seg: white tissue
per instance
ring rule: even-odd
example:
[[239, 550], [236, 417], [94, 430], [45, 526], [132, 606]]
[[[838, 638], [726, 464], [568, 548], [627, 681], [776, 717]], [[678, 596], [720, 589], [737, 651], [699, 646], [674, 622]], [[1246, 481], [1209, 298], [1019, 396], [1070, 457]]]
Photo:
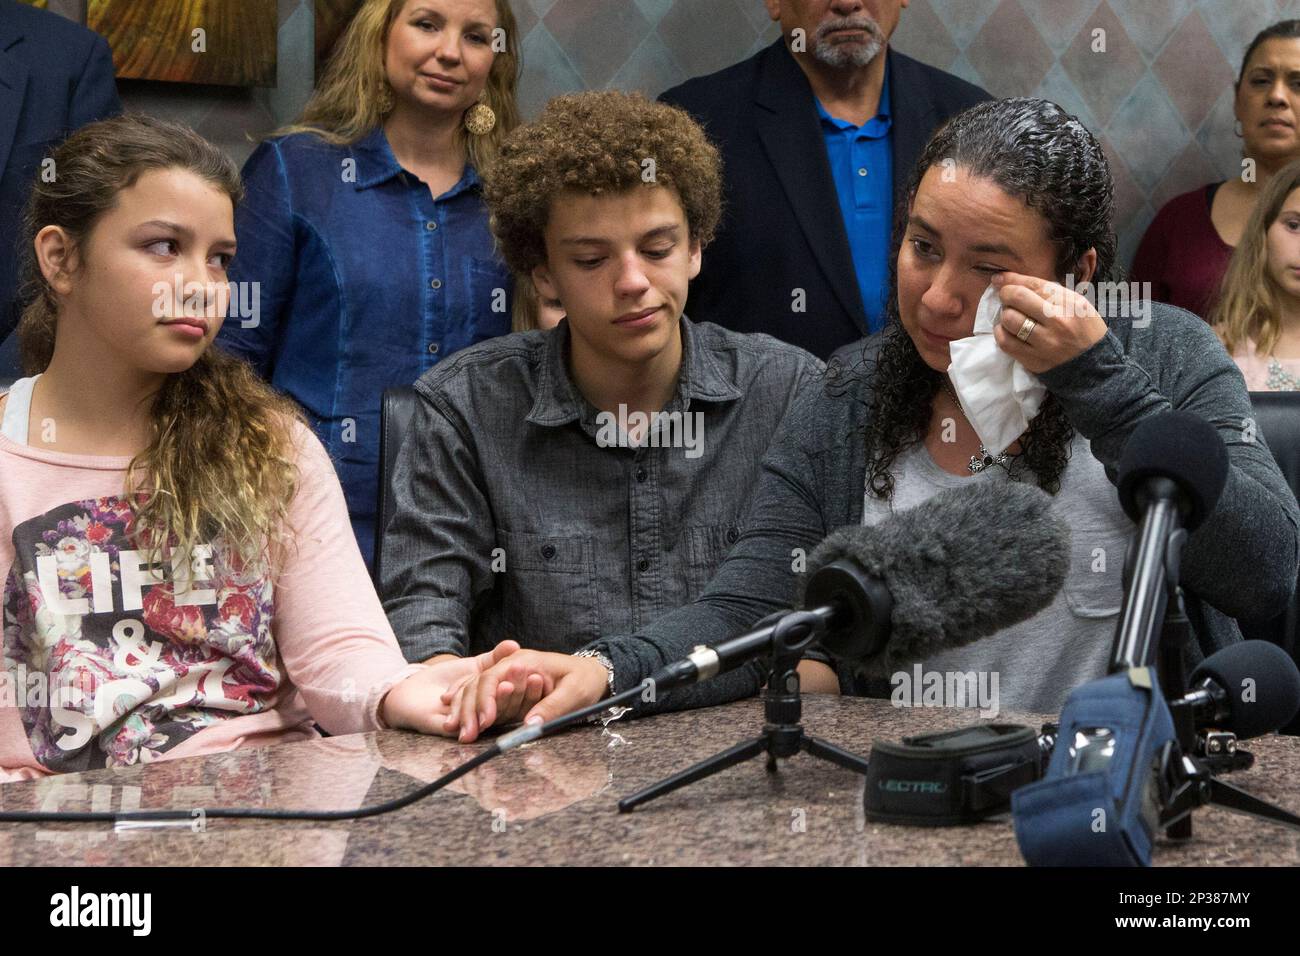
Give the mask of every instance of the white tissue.
[[1046, 390], [1036, 377], [998, 347], [992, 331], [1000, 319], [1002, 305], [996, 289], [990, 286], [983, 295], [978, 306], [972, 336], [949, 343], [951, 363], [948, 374], [963, 410], [987, 451], [994, 456], [1001, 454], [1023, 434], [1041, 406]]

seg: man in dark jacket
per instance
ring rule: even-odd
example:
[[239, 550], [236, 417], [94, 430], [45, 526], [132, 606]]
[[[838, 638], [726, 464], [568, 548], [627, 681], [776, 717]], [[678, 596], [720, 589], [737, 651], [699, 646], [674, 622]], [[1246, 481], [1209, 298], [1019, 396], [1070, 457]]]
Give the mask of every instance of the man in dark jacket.
[[103, 37], [54, 13], [6, 0], [0, 0], [0, 384], [6, 384], [18, 376], [16, 341], [10, 334], [18, 319], [18, 273], [25, 250], [17, 249], [21, 215], [35, 177], [41, 172], [41, 161], [71, 132], [88, 123], [120, 113], [111, 50]]
[[717, 73], [693, 79], [664, 93], [660, 99], [693, 113], [723, 154], [725, 183], [724, 219], [690, 293], [693, 317], [744, 332], [765, 332], [826, 358], [838, 347], [883, 328], [894, 209], [916, 158], [934, 130], [951, 116], [990, 96], [983, 89], [887, 48], [907, 0], [765, 0], [770, 16], [781, 24], [783, 37], [754, 56]]

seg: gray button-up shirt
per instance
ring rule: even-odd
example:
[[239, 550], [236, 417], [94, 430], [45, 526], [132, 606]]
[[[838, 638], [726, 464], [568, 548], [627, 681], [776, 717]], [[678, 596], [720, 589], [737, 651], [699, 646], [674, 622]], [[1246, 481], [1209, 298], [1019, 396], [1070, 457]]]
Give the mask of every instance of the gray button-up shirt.
[[511, 334], [462, 351], [427, 372], [414, 384], [420, 400], [394, 469], [394, 512], [384, 539], [382, 594], [386, 612], [408, 660], [479, 653], [508, 637], [539, 650], [571, 652], [600, 637], [631, 633], [698, 596], [741, 531], [761, 459], [801, 384], [821, 374], [822, 364], [807, 352], [765, 335], [738, 333], [682, 319], [683, 360], [675, 394], [641, 447], [629, 447], [618, 424], [599, 413], [576, 388], [567, 370], [568, 321], [553, 330]]

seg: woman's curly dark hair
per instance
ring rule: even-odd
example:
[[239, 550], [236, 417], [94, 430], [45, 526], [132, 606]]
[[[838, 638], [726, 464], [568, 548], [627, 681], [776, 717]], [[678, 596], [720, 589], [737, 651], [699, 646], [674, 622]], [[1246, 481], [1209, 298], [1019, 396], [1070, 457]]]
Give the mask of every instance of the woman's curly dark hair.
[[[869, 370], [872, 376], [869, 402], [873, 410], [868, 431], [868, 485], [876, 497], [891, 498], [895, 487], [891, 468], [900, 453], [923, 440], [930, 421], [934, 397], [945, 377], [928, 366], [902, 326], [897, 303], [897, 256], [906, 226], [907, 215], [925, 173], [937, 163], [951, 160], [972, 175], [989, 179], [1043, 216], [1057, 250], [1056, 269], [1061, 282], [1091, 247], [1097, 250], [1097, 269], [1092, 282], [1118, 280], [1113, 224], [1113, 181], [1101, 146], [1078, 120], [1053, 103], [1041, 99], [1015, 98], [981, 103], [952, 118], [935, 133], [913, 169], [892, 244], [891, 287], [886, 326], [872, 369], [865, 369], [865, 359], [845, 374], [835, 374], [836, 388], [842, 388]], [[1022, 451], [1008, 465], [1012, 479], [1031, 471], [1041, 488], [1057, 493], [1075, 430], [1050, 392], [1021, 441]]]

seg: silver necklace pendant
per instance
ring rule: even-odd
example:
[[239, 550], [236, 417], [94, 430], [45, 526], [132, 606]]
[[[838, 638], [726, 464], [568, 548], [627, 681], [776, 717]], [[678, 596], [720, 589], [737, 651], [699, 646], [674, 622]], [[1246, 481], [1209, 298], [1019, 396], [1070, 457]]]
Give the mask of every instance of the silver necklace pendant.
[[991, 455], [981, 443], [980, 448], [980, 456], [971, 456], [968, 466], [969, 471], [973, 474], [977, 474], [995, 465], [1004, 467], [1009, 457], [1005, 452], [995, 456]]
[[[981, 443], [979, 447], [979, 456], [971, 456], [968, 465], [968, 469], [972, 475], [977, 474], [993, 466], [1005, 466], [1010, 456], [1005, 452], [995, 456], [991, 455], [985, 446]], [[943, 384], [953, 402], [970, 425], [969, 419], [966, 415], [954, 390], [949, 383], [945, 380]]]

